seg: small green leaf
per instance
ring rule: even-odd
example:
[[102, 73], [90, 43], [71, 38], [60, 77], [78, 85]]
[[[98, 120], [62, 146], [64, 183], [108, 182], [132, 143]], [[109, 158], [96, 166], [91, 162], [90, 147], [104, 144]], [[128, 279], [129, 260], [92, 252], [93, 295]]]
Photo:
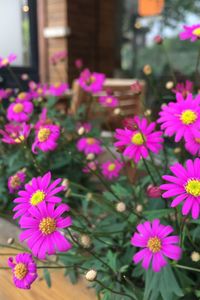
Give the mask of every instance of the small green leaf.
[[43, 272], [44, 278], [48, 287], [50, 288], [51, 286], [51, 277], [48, 269], [43, 269]]

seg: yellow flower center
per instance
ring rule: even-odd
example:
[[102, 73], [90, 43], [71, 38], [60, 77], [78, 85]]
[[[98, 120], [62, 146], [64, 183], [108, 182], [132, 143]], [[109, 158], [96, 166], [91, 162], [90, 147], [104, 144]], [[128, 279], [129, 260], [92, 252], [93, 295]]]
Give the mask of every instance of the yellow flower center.
[[109, 98], [106, 99], [106, 103], [112, 103], [113, 99], [109, 97]]
[[17, 174], [13, 176], [12, 176], [10, 180], [10, 185], [13, 189], [14, 188], [18, 187], [21, 183], [19, 176]]
[[36, 206], [43, 201], [45, 197], [45, 193], [43, 191], [39, 190], [34, 193], [32, 195], [30, 199], [30, 204], [34, 206]]
[[60, 88], [61, 83], [58, 82], [54, 84], [54, 87], [58, 88], [59, 86]]
[[17, 263], [14, 269], [14, 274], [17, 279], [20, 280], [24, 279], [28, 272], [26, 265], [22, 263], [18, 263], [18, 265]]
[[3, 66], [4, 65], [8, 65], [9, 63], [9, 62], [8, 58], [4, 58], [2, 61]]
[[195, 138], [195, 140], [199, 145], [200, 143], [200, 138]]
[[18, 99], [22, 100], [26, 97], [26, 93], [24, 92], [20, 92], [22, 93], [18, 94]]
[[38, 133], [38, 138], [39, 142], [43, 142], [47, 140], [48, 139], [51, 132], [49, 128], [41, 128]]
[[192, 35], [193, 34], [197, 36], [200, 37], [200, 27], [195, 29], [192, 31]]
[[185, 187], [185, 189], [187, 193], [192, 195], [196, 197], [200, 196], [200, 180], [196, 179], [189, 179], [186, 184]]
[[131, 142], [136, 145], [140, 145], [144, 144], [146, 139], [145, 140], [145, 136], [138, 132], [139, 133], [134, 134], [132, 137]]
[[156, 236], [151, 238], [148, 240], [147, 246], [151, 252], [156, 253], [160, 251], [161, 249], [161, 240], [157, 237]]
[[39, 228], [43, 235], [48, 235], [52, 233], [56, 230], [56, 223], [54, 219], [49, 217], [45, 218], [43, 218], [39, 225]]
[[87, 143], [88, 145], [92, 145], [95, 144], [95, 139], [93, 138], [87, 138]]
[[188, 125], [192, 124], [196, 121], [197, 117], [197, 115], [194, 111], [190, 110], [186, 110], [182, 112], [180, 118], [183, 124]]
[[18, 103], [14, 105], [13, 110], [15, 113], [19, 113], [23, 111], [24, 107], [24, 105], [20, 103]]
[[42, 94], [43, 93], [43, 89], [42, 88], [38, 88], [37, 91], [38, 94]]
[[15, 143], [20, 143], [24, 141], [25, 139], [24, 135], [21, 135], [13, 141], [17, 142]]
[[116, 166], [114, 163], [112, 163], [108, 166], [108, 170], [111, 171], [115, 170]]

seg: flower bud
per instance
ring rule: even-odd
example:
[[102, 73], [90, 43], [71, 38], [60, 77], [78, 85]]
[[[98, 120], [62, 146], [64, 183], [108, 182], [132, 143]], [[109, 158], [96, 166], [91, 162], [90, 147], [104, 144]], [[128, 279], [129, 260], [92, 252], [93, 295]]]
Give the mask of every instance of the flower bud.
[[86, 280], [90, 281], [94, 281], [96, 279], [97, 275], [97, 274], [96, 270], [91, 269], [91, 270], [88, 271], [85, 276]]
[[133, 93], [138, 95], [141, 94], [142, 90], [142, 86], [140, 82], [137, 80], [131, 85], [131, 87], [130, 88]]
[[71, 193], [71, 189], [69, 187], [65, 194], [66, 199], [67, 198], [70, 197]]
[[121, 113], [121, 109], [119, 108], [115, 108], [113, 112], [115, 115], [120, 115]]
[[90, 248], [92, 242], [91, 241], [90, 237], [88, 235], [84, 234], [80, 236], [80, 241], [81, 245], [85, 248]]
[[163, 43], [163, 39], [160, 35], [156, 35], [154, 38], [154, 42], [159, 45], [161, 45]]
[[95, 156], [93, 153], [89, 153], [86, 157], [87, 160], [94, 160]]
[[173, 151], [175, 154], [179, 154], [181, 152], [181, 148], [180, 147], [176, 147]]
[[173, 81], [168, 81], [165, 86], [167, 90], [168, 89], [171, 90], [174, 86], [174, 85]]
[[152, 74], [152, 67], [148, 64], [143, 67], [143, 71], [145, 75], [149, 75]]
[[85, 129], [82, 125], [78, 130], [79, 131], [77, 131], [79, 135], [83, 135], [85, 133]]
[[151, 184], [147, 187], [147, 190], [146, 191], [149, 198], [157, 198], [161, 197], [162, 193], [160, 188], [159, 186], [155, 186]]
[[61, 183], [62, 186], [64, 186], [64, 191], [67, 191], [69, 186], [69, 180], [66, 178], [65, 177]]
[[14, 238], [10, 237], [9, 239], [8, 237], [7, 244], [12, 245], [14, 242], [15, 241]]
[[136, 206], [136, 210], [139, 214], [140, 213], [143, 211], [143, 205], [139, 204]]
[[87, 193], [86, 196], [87, 200], [90, 201], [93, 199], [93, 194], [91, 193]]
[[144, 114], [146, 117], [151, 116], [152, 112], [152, 110], [151, 109], [147, 109], [144, 113]]
[[116, 208], [117, 212], [121, 212], [119, 213], [126, 211], [126, 204], [123, 202], [119, 202], [116, 204]]
[[194, 251], [194, 252], [191, 253], [191, 260], [194, 262], [198, 262], [200, 259], [200, 254], [199, 253]]

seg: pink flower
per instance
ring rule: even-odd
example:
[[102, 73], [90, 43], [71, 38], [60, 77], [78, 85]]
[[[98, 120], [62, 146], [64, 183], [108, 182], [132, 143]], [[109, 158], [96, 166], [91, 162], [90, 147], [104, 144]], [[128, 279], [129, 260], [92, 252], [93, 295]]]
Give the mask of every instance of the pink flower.
[[88, 162], [86, 166], [83, 168], [83, 172], [86, 173], [90, 173], [92, 171], [96, 171], [97, 170], [97, 166], [98, 162], [96, 161], [90, 161], [92, 162]]
[[29, 136], [31, 127], [27, 124], [26, 123], [16, 124], [9, 123], [5, 125], [5, 129], [4, 130], [0, 129], [0, 134], [4, 137], [1, 139], [4, 143], [11, 144], [19, 144], [23, 142]]
[[48, 94], [54, 96], [59, 97], [65, 94], [66, 92], [69, 88], [68, 84], [66, 83], [55, 83], [57, 84], [52, 84], [49, 89], [48, 92]]
[[80, 139], [79, 139], [77, 143], [77, 148], [80, 152], [84, 152], [85, 154], [86, 155], [92, 153], [97, 155], [101, 153], [102, 151], [102, 149], [100, 141], [92, 137], [84, 137]]
[[171, 226], [167, 226], [160, 224], [160, 220], [156, 219], [151, 222], [147, 221], [137, 226], [137, 232], [132, 236], [131, 243], [133, 246], [143, 248], [143, 249], [136, 253], [133, 257], [133, 261], [137, 264], [142, 261], [142, 266], [146, 271], [150, 267], [150, 263], [152, 263], [152, 268], [154, 272], [160, 272], [161, 268], [167, 265], [167, 261], [166, 258], [169, 258], [173, 260], [180, 260], [182, 252], [181, 248], [177, 245], [175, 245], [179, 243], [179, 236], [168, 236], [173, 232], [173, 228]]
[[32, 178], [31, 183], [26, 184], [25, 186], [25, 190], [19, 191], [18, 194], [19, 197], [14, 199], [14, 203], [17, 205], [13, 209], [15, 213], [14, 218], [15, 219], [23, 215], [28, 213], [31, 207], [35, 207], [39, 205], [44, 201], [53, 204], [61, 202], [63, 200], [59, 197], [55, 195], [64, 190], [64, 186], [58, 186], [58, 184], [63, 180], [59, 179], [58, 179], [50, 183], [51, 181], [51, 173], [49, 172], [42, 177]]
[[26, 172], [20, 171], [15, 174], [9, 177], [8, 182], [8, 188], [10, 193], [14, 193], [22, 188], [25, 182], [26, 174], [24, 173]]
[[135, 163], [138, 163], [140, 159], [148, 157], [150, 151], [154, 153], [158, 153], [162, 148], [162, 144], [163, 140], [161, 131], [154, 131], [156, 126], [155, 122], [148, 124], [146, 117], [141, 119], [137, 116], [133, 118], [134, 125], [135, 123], [138, 129], [132, 130], [126, 128], [124, 129], [116, 129], [115, 137], [118, 141], [114, 144], [116, 148], [124, 146], [123, 155], [133, 159]]
[[33, 153], [37, 153], [36, 148], [40, 148], [39, 149], [44, 152], [53, 151], [58, 147], [57, 140], [59, 139], [60, 135], [60, 127], [57, 125], [50, 124], [48, 125], [49, 124], [42, 126], [37, 129], [36, 130], [36, 137], [34, 142], [32, 146], [32, 151]]
[[58, 51], [51, 56], [50, 59], [50, 64], [51, 62], [54, 66], [55, 65], [60, 62], [64, 61], [67, 57], [67, 51], [65, 50], [61, 50], [63, 51]]
[[10, 121], [23, 122], [27, 122], [30, 118], [31, 113], [32, 115], [33, 109], [33, 105], [32, 103], [28, 101], [23, 101], [25, 102], [15, 102], [9, 105], [7, 112], [7, 119]]
[[190, 154], [200, 156], [200, 131], [198, 131], [193, 134], [187, 136], [185, 140], [185, 148]]
[[8, 90], [4, 89], [0, 89], [0, 100], [8, 98], [10, 93]]
[[99, 102], [102, 106], [107, 107], [117, 107], [119, 104], [119, 100], [115, 97], [108, 95], [107, 96], [103, 96], [99, 97]]
[[36, 99], [41, 97], [45, 97], [47, 93], [47, 85], [43, 85], [39, 83], [38, 84], [32, 81], [30, 83], [29, 81], [29, 86], [31, 97]]
[[91, 93], [96, 93], [101, 91], [105, 80], [105, 75], [100, 73], [91, 73], [88, 69], [84, 69], [81, 73], [80, 75], [79, 82], [80, 85], [83, 89], [84, 90]]
[[32, 98], [31, 94], [27, 92], [21, 92], [17, 95], [16, 100], [16, 102], [30, 101]]
[[193, 42], [200, 38], [200, 24], [195, 24], [197, 25], [187, 26], [182, 26], [184, 27], [184, 31], [179, 34], [179, 38], [182, 40], [185, 40], [190, 39], [191, 42]]
[[29, 215], [22, 217], [19, 222], [21, 229], [25, 229], [20, 235], [20, 242], [26, 240], [28, 246], [31, 250], [34, 256], [38, 257], [40, 259], [45, 259], [47, 254], [52, 255], [56, 253], [56, 251], [63, 252], [67, 252], [72, 246], [71, 244], [64, 236], [60, 231], [65, 228], [70, 226], [72, 223], [71, 217], [62, 217], [63, 213], [69, 211], [69, 206], [65, 204], [60, 204], [57, 208], [55, 205], [49, 204], [43, 201], [39, 206], [32, 207], [29, 211]]
[[151, 184], [147, 187], [147, 190], [146, 191], [149, 198], [160, 198], [162, 194], [162, 193], [159, 186], [155, 186]]
[[142, 88], [143, 88], [141, 83], [137, 80], [131, 85], [131, 87], [130, 88], [133, 93], [137, 95], [141, 94], [142, 90]]
[[191, 94], [193, 90], [193, 83], [191, 81], [187, 80], [186, 80], [185, 84], [183, 83], [178, 83], [175, 88], [176, 89], [172, 89], [172, 90], [175, 94], [180, 93], [182, 94], [183, 98], [187, 98], [188, 94]]
[[185, 100], [179, 92], [176, 96], [178, 98], [176, 103], [172, 102], [162, 107], [162, 111], [159, 113], [160, 117], [157, 122], [162, 124], [160, 129], [164, 130], [166, 135], [170, 137], [175, 135], [175, 142], [180, 142], [181, 138], [185, 138], [200, 127], [200, 106], [199, 108], [200, 100], [200, 94], [194, 100], [190, 93]]
[[112, 180], [120, 176], [119, 175], [119, 174], [123, 166], [124, 165], [120, 162], [116, 160], [114, 161], [108, 161], [102, 164], [101, 167], [102, 173], [107, 179]]
[[169, 182], [160, 186], [161, 189], [167, 191], [162, 194], [162, 198], [169, 198], [173, 197], [174, 198], [171, 204], [171, 207], [175, 207], [182, 203], [183, 203], [182, 210], [182, 215], [188, 215], [191, 210], [193, 219], [196, 219], [199, 217], [200, 207], [200, 159], [197, 157], [194, 161], [190, 160], [186, 160], [186, 167], [184, 168], [180, 163], [176, 163], [170, 167], [171, 172], [176, 176], [167, 175], [163, 175], [163, 179]]
[[91, 131], [92, 127], [91, 123], [87, 122], [82, 122], [84, 123], [79, 122], [77, 125], [77, 131], [79, 131], [82, 127], [84, 129], [83, 133], [89, 133]]
[[6, 67], [12, 63], [12, 62], [16, 60], [17, 56], [14, 54], [10, 54], [8, 57], [4, 58], [0, 57], [0, 68]]
[[154, 42], [159, 45], [161, 45], [163, 43], [163, 39], [160, 35], [156, 35], [154, 38]]
[[48, 112], [46, 107], [45, 106], [42, 110], [41, 114], [39, 115], [39, 119], [37, 123], [34, 125], [35, 129], [39, 130], [42, 127], [46, 125], [48, 125], [52, 124], [52, 120], [47, 117], [47, 112]]
[[75, 65], [77, 69], [82, 69], [83, 65], [83, 63], [82, 59], [76, 59], [75, 61]]
[[13, 258], [11, 257], [8, 258], [8, 266], [12, 269], [13, 277], [13, 281], [16, 287], [22, 289], [30, 289], [31, 285], [36, 279], [38, 277], [37, 272], [37, 266], [34, 260], [33, 259], [31, 254], [27, 253], [20, 253], [15, 256], [15, 263]]

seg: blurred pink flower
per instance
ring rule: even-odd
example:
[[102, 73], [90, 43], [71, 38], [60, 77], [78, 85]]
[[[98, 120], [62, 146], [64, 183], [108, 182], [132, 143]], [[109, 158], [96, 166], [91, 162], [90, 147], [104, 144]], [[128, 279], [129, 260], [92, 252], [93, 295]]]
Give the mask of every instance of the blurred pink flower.
[[12, 62], [16, 60], [17, 56], [14, 54], [10, 54], [8, 57], [4, 58], [0, 57], [0, 68], [6, 67], [10, 65]]
[[88, 70], [90, 69], [84, 69], [81, 73], [79, 79], [79, 83], [80, 85], [83, 89], [84, 90], [91, 93], [96, 93], [101, 91], [102, 90], [105, 79], [105, 75], [100, 73], [95, 73], [97, 72], [92, 73]]
[[161, 190], [159, 186], [155, 186], [151, 184], [147, 187], [147, 190], [146, 191], [149, 198], [160, 198], [162, 194]]

